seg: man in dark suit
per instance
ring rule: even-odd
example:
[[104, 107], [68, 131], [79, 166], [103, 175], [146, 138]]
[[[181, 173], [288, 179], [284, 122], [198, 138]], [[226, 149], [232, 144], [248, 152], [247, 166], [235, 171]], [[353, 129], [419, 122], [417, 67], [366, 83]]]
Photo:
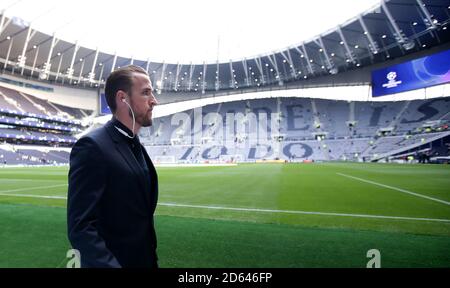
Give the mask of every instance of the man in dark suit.
[[153, 217], [158, 197], [158, 183], [156, 171], [146, 151], [139, 141], [137, 134], [140, 128], [152, 126], [152, 109], [157, 103], [147, 71], [139, 67], [131, 65], [116, 70], [108, 77], [105, 87], [106, 100], [113, 114], [112, 119], [102, 127], [88, 134], [77, 141], [72, 150], [70, 158], [69, 184], [67, 213], [68, 227], [68, 237], [74, 249], [80, 250], [81, 267], [157, 267], [156, 240]]

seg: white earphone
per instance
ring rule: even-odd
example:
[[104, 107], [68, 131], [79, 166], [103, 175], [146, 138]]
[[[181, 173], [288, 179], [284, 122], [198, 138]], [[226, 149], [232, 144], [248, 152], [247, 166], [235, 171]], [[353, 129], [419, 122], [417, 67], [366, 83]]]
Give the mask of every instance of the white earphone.
[[131, 112], [133, 120], [132, 131], [133, 136], [129, 136], [126, 132], [116, 126], [115, 127], [120, 133], [126, 136], [131, 139], [133, 139], [135, 136], [134, 130], [135, 128], [135, 117], [134, 112], [130, 105], [126, 100], [124, 97], [121, 101], [125, 103], [129, 108]]

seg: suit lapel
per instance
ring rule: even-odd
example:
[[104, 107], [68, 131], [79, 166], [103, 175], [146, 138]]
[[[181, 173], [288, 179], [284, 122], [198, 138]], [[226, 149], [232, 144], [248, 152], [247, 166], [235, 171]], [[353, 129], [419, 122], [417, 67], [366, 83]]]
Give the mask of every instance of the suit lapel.
[[141, 185], [145, 188], [145, 186], [142, 172], [137, 161], [131, 151], [124, 139], [123, 139], [114, 131], [114, 127], [111, 123], [111, 121], [105, 125], [105, 127], [113, 141], [115, 143], [115, 147], [119, 153], [135, 174], [138, 178]]

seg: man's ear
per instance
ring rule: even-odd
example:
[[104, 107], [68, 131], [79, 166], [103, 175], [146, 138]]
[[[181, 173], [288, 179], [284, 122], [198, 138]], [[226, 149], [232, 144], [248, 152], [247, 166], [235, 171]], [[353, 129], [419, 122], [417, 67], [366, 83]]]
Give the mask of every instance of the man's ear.
[[127, 94], [122, 90], [118, 90], [116, 93], [116, 97], [115, 98], [117, 106], [118, 104], [119, 103], [123, 102], [122, 99], [126, 98]]

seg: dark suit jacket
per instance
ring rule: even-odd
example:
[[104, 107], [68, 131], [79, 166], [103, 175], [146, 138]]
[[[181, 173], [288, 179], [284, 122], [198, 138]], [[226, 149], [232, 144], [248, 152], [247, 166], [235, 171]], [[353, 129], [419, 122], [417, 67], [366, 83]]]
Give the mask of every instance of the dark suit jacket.
[[148, 175], [141, 167], [132, 152], [126, 138], [115, 129], [113, 119], [104, 126], [90, 133], [77, 141], [72, 150], [70, 157], [69, 183], [67, 217], [68, 221], [68, 236], [72, 246], [81, 252], [81, 267], [157, 267], [156, 248], [157, 244], [153, 218], [158, 196], [158, 185], [156, 171], [145, 149], [141, 146], [149, 171]]

